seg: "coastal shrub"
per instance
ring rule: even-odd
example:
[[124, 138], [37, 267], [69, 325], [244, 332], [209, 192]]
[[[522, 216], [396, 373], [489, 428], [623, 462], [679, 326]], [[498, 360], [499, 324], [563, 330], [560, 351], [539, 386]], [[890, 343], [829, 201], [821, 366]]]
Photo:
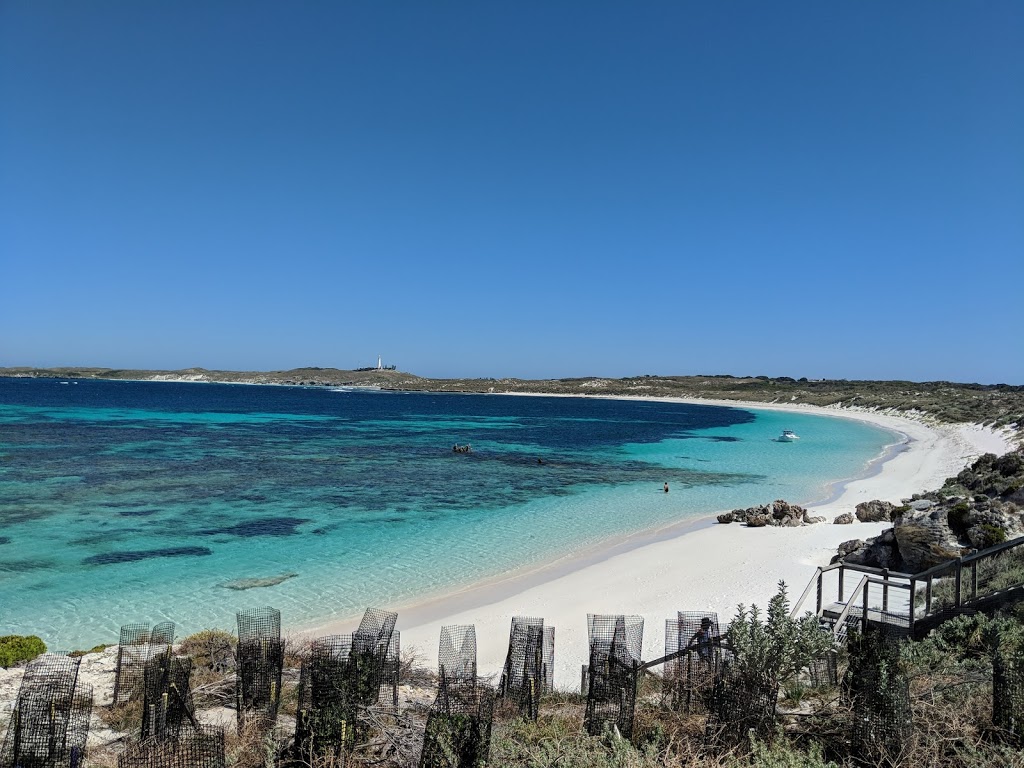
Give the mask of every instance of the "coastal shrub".
[[18, 663], [30, 661], [43, 653], [47, 650], [45, 643], [37, 636], [8, 635], [0, 637], [0, 667], [6, 668]]
[[1006, 541], [1006, 532], [1001, 526], [986, 523], [979, 526], [982, 533], [979, 543], [981, 548], [986, 548], [991, 547]]
[[88, 650], [75, 650], [67, 654], [69, 657], [76, 658], [91, 654], [100, 653], [110, 646], [112, 644], [99, 644]]
[[728, 638], [736, 656], [734, 670], [753, 686], [762, 685], [776, 691], [780, 684], [798, 675], [800, 670], [832, 649], [832, 637], [821, 631], [817, 618], [808, 612], [801, 618], [791, 619], [786, 584], [780, 580], [778, 593], [770, 600], [764, 621], [757, 606], [751, 606], [749, 610], [743, 605], [739, 606], [735, 618], [728, 628]]
[[196, 670], [209, 670], [214, 672], [223, 673], [233, 669], [234, 665], [235, 647], [238, 641], [231, 633], [221, 630], [204, 630], [183, 639], [178, 646], [178, 653], [192, 658]]
[[965, 502], [959, 502], [952, 507], [948, 513], [948, 522], [951, 530], [958, 536], [965, 536], [969, 527], [967, 521], [971, 508], [969, 504]]

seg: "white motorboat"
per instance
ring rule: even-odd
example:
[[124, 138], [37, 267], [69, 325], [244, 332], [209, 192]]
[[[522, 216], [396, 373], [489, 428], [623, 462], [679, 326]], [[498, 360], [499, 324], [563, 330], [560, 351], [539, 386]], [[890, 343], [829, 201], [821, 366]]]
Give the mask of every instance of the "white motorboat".
[[783, 430], [782, 434], [777, 439], [778, 442], [792, 442], [801, 438], [791, 430]]

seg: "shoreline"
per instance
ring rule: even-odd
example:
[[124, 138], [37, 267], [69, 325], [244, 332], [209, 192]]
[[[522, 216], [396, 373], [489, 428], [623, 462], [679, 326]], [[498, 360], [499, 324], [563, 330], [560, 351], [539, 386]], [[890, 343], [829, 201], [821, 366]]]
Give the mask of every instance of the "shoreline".
[[[578, 688], [580, 665], [587, 662], [586, 614], [591, 613], [639, 614], [645, 618], [643, 657], [658, 657], [664, 649], [664, 621], [680, 610], [715, 612], [724, 626], [742, 603], [765, 607], [784, 579], [791, 602], [797, 598], [819, 565], [826, 565], [840, 543], [855, 538], [866, 539], [878, 535], [889, 523], [832, 524], [834, 517], [872, 499], [894, 501], [937, 487], [983, 453], [1004, 453], [1014, 447], [1004, 433], [975, 425], [934, 424], [920, 417], [792, 404], [777, 404], [671, 397], [607, 396], [611, 399], [630, 399], [805, 413], [864, 421], [901, 435], [856, 477], [834, 481], [825, 500], [804, 505], [813, 514], [826, 517], [826, 522], [795, 528], [747, 528], [739, 524], [718, 525], [715, 513], [635, 534], [523, 571], [467, 586], [456, 592], [397, 607], [403, 651], [413, 650], [419, 662], [434, 666], [441, 626], [472, 623], [476, 628], [479, 673], [483, 676], [501, 675], [513, 615], [542, 617], [556, 627], [555, 686], [561, 690]], [[352, 631], [359, 618], [307, 625], [293, 634], [308, 637]], [[522, 394], [518, 396], [576, 396]]]

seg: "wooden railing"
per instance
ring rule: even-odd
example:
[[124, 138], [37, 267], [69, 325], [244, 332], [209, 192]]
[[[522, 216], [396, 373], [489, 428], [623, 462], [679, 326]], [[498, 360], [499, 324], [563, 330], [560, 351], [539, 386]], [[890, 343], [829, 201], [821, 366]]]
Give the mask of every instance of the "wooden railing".
[[[798, 617], [813, 592], [815, 596], [813, 613], [820, 617], [826, 609], [838, 610], [833, 631], [838, 635], [845, 627], [851, 613], [858, 612], [863, 623], [875, 620], [890, 624], [905, 625], [909, 634], [914, 635], [920, 630], [930, 628], [944, 619], [973, 610], [997, 592], [1008, 593], [1018, 588], [1024, 593], [1024, 584], [993, 590], [988, 590], [988, 581], [985, 577], [985, 565], [1024, 545], [1024, 536], [936, 566], [920, 573], [912, 574], [840, 562], [818, 568], [791, 612], [792, 619]], [[835, 581], [835, 598], [826, 600], [826, 591], [834, 574]], [[847, 596], [846, 585], [851, 577], [859, 579]], [[951, 587], [952, 595], [937, 595], [936, 592], [949, 592]], [[894, 605], [894, 592], [899, 596]]]

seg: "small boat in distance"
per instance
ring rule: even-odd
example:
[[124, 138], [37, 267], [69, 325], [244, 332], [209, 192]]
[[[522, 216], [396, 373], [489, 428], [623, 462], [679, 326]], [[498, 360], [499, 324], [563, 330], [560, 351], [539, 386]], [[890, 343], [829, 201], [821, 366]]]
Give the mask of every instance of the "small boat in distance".
[[778, 442], [792, 442], [801, 438], [791, 430], [783, 430], [782, 434], [777, 439]]

